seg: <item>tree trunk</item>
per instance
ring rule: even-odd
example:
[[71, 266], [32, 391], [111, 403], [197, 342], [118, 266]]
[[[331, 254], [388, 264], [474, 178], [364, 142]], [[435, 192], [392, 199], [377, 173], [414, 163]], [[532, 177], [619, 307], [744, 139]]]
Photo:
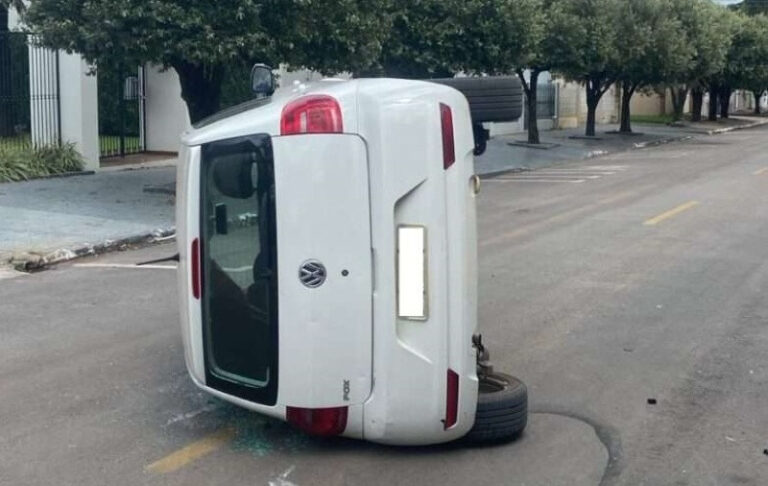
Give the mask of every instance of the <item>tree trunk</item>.
[[691, 91], [692, 101], [692, 105], [691, 120], [694, 122], [702, 122], [702, 116], [703, 100], [704, 92], [703, 88], [697, 87]]
[[596, 112], [601, 98], [605, 91], [603, 91], [602, 83], [598, 80], [593, 79], [589, 79], [586, 84], [587, 106], [587, 115], [585, 135], [588, 136], [595, 136], [596, 132], [595, 128], [596, 122]]
[[624, 133], [632, 133], [631, 124], [631, 99], [637, 87], [627, 83], [622, 83], [621, 111], [620, 116], [620, 127], [619, 132]]
[[760, 115], [761, 113], [760, 100], [762, 96], [762, 92], [757, 91], [753, 91], [754, 101], [755, 101], [754, 114], [756, 115]]
[[718, 96], [719, 94], [719, 87], [716, 83], [711, 83], [709, 87], [709, 98], [708, 117], [708, 121], [717, 121]]
[[535, 68], [530, 71], [530, 79], [526, 91], [528, 114], [528, 144], [540, 144], [540, 139], [537, 122], [537, 96], [538, 78], [541, 72]]
[[670, 91], [672, 98], [674, 113], [674, 121], [681, 121], [683, 118], [683, 114], [685, 102], [688, 92], [688, 88], [684, 86], [682, 87], [671, 87]]
[[588, 136], [595, 136], [596, 112], [598, 102], [596, 99], [596, 95], [592, 93], [588, 89], [587, 98], [587, 106], [588, 110], [587, 115], [585, 135]]
[[721, 118], [726, 119], [729, 117], [730, 97], [731, 97], [732, 89], [728, 86], [723, 86], [721, 89], [719, 98], [720, 110], [720, 114]]
[[182, 97], [186, 102], [190, 118], [193, 124], [218, 112], [220, 108], [221, 88], [225, 70], [222, 65], [204, 65], [192, 64], [185, 61], [179, 61], [172, 64], [179, 76], [181, 87]]

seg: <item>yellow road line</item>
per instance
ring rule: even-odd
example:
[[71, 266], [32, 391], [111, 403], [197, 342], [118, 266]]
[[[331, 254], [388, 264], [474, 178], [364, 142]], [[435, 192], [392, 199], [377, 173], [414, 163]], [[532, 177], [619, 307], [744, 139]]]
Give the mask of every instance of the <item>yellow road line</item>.
[[764, 168], [758, 170], [753, 173], [755, 175], [760, 175], [764, 173], [768, 172], [768, 167], [764, 167]]
[[145, 471], [159, 474], [173, 472], [194, 461], [218, 449], [233, 439], [235, 435], [234, 429], [227, 428], [192, 443], [168, 455], [145, 467]]
[[700, 203], [697, 201], [689, 201], [677, 207], [665, 212], [645, 221], [644, 225], [650, 226], [651, 225], [655, 225], [663, 221], [683, 212], [692, 208], [698, 205]]

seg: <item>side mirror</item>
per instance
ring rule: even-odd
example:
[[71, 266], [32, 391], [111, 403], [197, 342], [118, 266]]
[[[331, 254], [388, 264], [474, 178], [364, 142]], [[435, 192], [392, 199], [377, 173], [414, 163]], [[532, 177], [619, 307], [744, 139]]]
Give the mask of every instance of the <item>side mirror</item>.
[[264, 64], [255, 64], [252, 69], [251, 74], [251, 87], [253, 92], [257, 98], [262, 98], [271, 96], [274, 92], [276, 88], [276, 80], [271, 67]]

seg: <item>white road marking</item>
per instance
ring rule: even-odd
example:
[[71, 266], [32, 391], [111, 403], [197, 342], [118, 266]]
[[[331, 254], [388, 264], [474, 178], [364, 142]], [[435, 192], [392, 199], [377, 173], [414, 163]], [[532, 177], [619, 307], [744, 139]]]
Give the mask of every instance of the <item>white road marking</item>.
[[541, 183], [545, 182], [556, 183], [582, 183], [588, 180], [595, 180], [607, 176], [613, 175], [628, 168], [628, 166], [612, 165], [608, 166], [597, 166], [565, 167], [561, 168], [557, 167], [511, 173], [492, 178], [485, 180], [488, 182], [535, 182]]
[[594, 165], [590, 166], [576, 167], [579, 169], [589, 169], [606, 170], [610, 170], [621, 171], [625, 170], [630, 166], [622, 165]]
[[298, 486], [292, 482], [287, 479], [290, 474], [294, 471], [296, 465], [293, 465], [285, 471], [274, 479], [269, 481], [269, 486]]
[[543, 169], [541, 170], [533, 171], [530, 173], [542, 173], [565, 174], [583, 174], [585, 173], [603, 175], [612, 175], [618, 172], [614, 170], [610, 171], [591, 170], [583, 169]]
[[538, 182], [561, 183], [582, 183], [586, 181], [586, 179], [567, 180], [565, 179], [544, 179], [522, 178], [495, 178], [491, 179], [487, 179], [483, 182]]
[[29, 274], [22, 272], [17, 271], [11, 268], [6, 268], [0, 267], [0, 280], [9, 280], [15, 278], [29, 275]]
[[172, 270], [176, 270], [177, 267], [174, 265], [145, 265], [139, 266], [135, 264], [106, 263], [84, 263], [82, 264], [75, 264], [72, 266], [80, 268], [116, 268], [139, 269], [155, 269]]
[[215, 410], [217, 408], [216, 405], [210, 404], [205, 406], [187, 413], [180, 414], [176, 415], [171, 418], [165, 423], [165, 427], [178, 422], [187, 420], [204, 413]]

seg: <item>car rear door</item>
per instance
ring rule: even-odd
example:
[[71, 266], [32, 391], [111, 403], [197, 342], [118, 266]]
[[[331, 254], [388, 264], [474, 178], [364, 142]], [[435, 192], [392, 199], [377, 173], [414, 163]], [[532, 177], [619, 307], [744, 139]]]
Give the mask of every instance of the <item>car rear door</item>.
[[372, 346], [372, 263], [370, 227], [369, 178], [365, 143], [359, 136], [345, 134], [308, 134], [273, 138], [276, 206], [279, 337], [279, 403], [294, 407], [316, 408], [346, 406], [363, 403], [371, 392]]

